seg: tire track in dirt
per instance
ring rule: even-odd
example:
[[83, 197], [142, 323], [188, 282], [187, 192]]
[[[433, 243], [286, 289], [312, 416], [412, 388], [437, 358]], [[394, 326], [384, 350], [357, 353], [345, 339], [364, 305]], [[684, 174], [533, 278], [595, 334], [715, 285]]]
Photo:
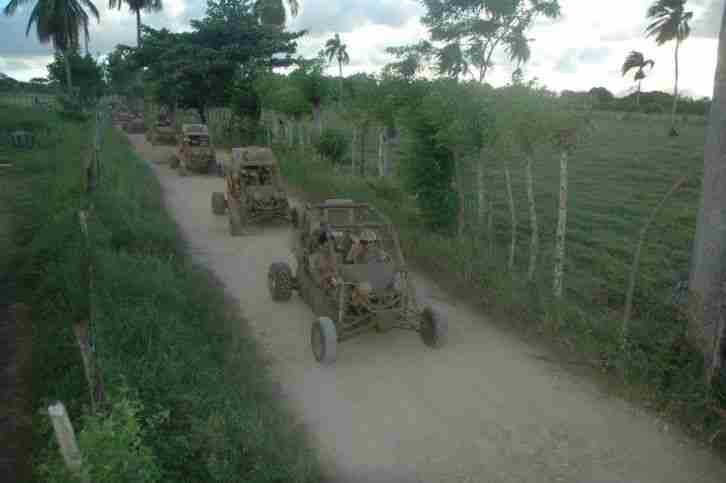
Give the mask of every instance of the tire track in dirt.
[[171, 148], [151, 147], [142, 136], [129, 136], [140, 155], [149, 160], [165, 191], [167, 205], [183, 231], [195, 259], [211, 268], [238, 300], [253, 332], [274, 360], [273, 371], [296, 413], [311, 429], [336, 482], [477, 482], [720, 483], [726, 479], [726, 464], [709, 451], [674, 431], [664, 432], [662, 422], [624, 402], [602, 394], [592, 382], [531, 356], [537, 349], [495, 327], [461, 303], [457, 303], [426, 278], [417, 277], [418, 294], [446, 317], [450, 325], [449, 344], [438, 352], [425, 347], [416, 333], [367, 334], [341, 344], [335, 366], [321, 367], [314, 360], [308, 343], [313, 314], [296, 295], [289, 303], [275, 304], [267, 293], [266, 276], [269, 264], [277, 260], [295, 264], [290, 253], [291, 235], [286, 227], [266, 227], [256, 234], [238, 238], [229, 237], [226, 218], [211, 214], [211, 192], [223, 190], [223, 179], [210, 176], [180, 177], [165, 164]]

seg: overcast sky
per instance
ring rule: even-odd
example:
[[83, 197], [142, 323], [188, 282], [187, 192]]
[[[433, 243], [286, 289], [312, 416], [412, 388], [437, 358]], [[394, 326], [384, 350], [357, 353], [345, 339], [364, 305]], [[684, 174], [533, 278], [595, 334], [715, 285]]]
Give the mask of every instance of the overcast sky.
[[[652, 40], [644, 38], [645, 12], [653, 0], [560, 0], [563, 16], [557, 21], [541, 21], [531, 30], [532, 58], [525, 68], [526, 78], [537, 77], [541, 83], [554, 90], [585, 90], [597, 85], [606, 87], [620, 96], [633, 87], [632, 78], [622, 78], [620, 67], [629, 50], [639, 50], [656, 62], [655, 68], [644, 84], [644, 90], [671, 90], [673, 82], [673, 45], [657, 46]], [[426, 32], [418, 20], [424, 11], [417, 0], [301, 0], [301, 13], [289, 23], [291, 29], [307, 29], [310, 33], [300, 41], [300, 53], [313, 56], [333, 33], [339, 32], [347, 46], [352, 62], [343, 69], [345, 75], [363, 71], [375, 72], [391, 60], [384, 52], [384, 47], [415, 42], [425, 37]], [[689, 0], [688, 5], [695, 15], [692, 36], [681, 48], [681, 89], [684, 94], [700, 97], [712, 95], [718, 32], [724, 0]], [[0, 16], [0, 71], [21, 80], [47, 75], [46, 66], [50, 58], [52, 48], [38, 44], [33, 32], [26, 38], [25, 31], [29, 12], [27, 8], [11, 17]], [[94, 54], [107, 52], [119, 43], [135, 45], [135, 19], [126, 9], [110, 11], [104, 1], [95, 3], [101, 12], [101, 24], [92, 24], [90, 51]], [[164, 12], [144, 15], [143, 22], [153, 26], [181, 30], [189, 28], [189, 19], [201, 17], [206, 7], [206, 0], [164, 0]], [[488, 80], [496, 86], [509, 81], [511, 70], [501, 58]], [[0, 0], [0, 7], [4, 7], [8, 0]], [[337, 73], [337, 69], [331, 66], [330, 73]]]

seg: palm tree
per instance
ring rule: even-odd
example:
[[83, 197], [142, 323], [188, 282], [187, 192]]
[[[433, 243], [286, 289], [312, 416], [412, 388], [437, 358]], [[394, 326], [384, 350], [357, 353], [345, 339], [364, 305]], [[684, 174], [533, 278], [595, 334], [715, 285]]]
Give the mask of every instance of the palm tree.
[[[79, 48], [79, 35], [82, 28], [86, 40], [89, 36], [89, 18], [86, 8], [96, 20], [100, 20], [99, 12], [91, 0], [38, 0], [31, 12], [26, 29], [26, 37], [34, 24], [36, 28], [36, 33], [39, 41], [44, 44], [51, 42], [54, 48], [61, 52], [65, 67], [68, 92], [72, 93], [72, 82], [69, 55], [72, 50]], [[3, 11], [5, 15], [10, 16], [14, 14], [18, 8], [31, 2], [31, 0], [10, 0]]]
[[677, 107], [678, 95], [679, 63], [679, 49], [682, 42], [687, 39], [691, 31], [689, 23], [693, 16], [693, 12], [685, 11], [685, 5], [687, 0], [658, 0], [647, 10], [647, 18], [653, 21], [646, 29], [647, 36], [655, 36], [655, 40], [658, 45], [662, 45], [672, 40], [676, 40], [675, 51], [675, 73], [674, 96], [672, 112], [672, 124], [670, 134], [672, 136], [678, 135], [675, 129], [675, 119]]
[[726, 212], [722, 209], [726, 202], [726, 177], [722, 176], [724, 163], [723, 154], [726, 149], [726, 132], [723, 128], [726, 111], [726, 10], [724, 10], [719, 40], [713, 99], [705, 148], [701, 199], [697, 222], [696, 234], [693, 246], [689, 287], [691, 294], [690, 335], [704, 356], [707, 379], [709, 383], [724, 365], [726, 356], [726, 323], [723, 316], [724, 270], [726, 266]]
[[640, 100], [642, 80], [646, 78], [644, 70], [646, 67], [650, 67], [651, 71], [654, 66], [654, 61], [650, 59], [646, 60], [644, 56], [641, 52], [631, 51], [627, 57], [622, 67], [622, 75], [625, 76], [633, 69], [637, 69], [635, 75], [634, 80], [637, 81], [638, 85], [636, 101], [636, 105], [640, 107]]
[[137, 47], [140, 46], [141, 40], [141, 10], [148, 12], [157, 12], [162, 10], [163, 8], [162, 0], [109, 0], [109, 8], [116, 8], [121, 9], [122, 5], [126, 4], [132, 12], [134, 12], [136, 16], [137, 26]]
[[[256, 16], [257, 16], [261, 23], [281, 27], [285, 25], [287, 18], [283, 0], [256, 0], [253, 9]], [[293, 17], [298, 15], [299, 10], [299, 4], [298, 0], [286, 0], [288, 6]]]
[[330, 62], [334, 59], [338, 62], [340, 78], [339, 80], [340, 84], [340, 102], [342, 101], [343, 91], [343, 77], [342, 68], [343, 64], [349, 64], [350, 58], [347, 52], [347, 48], [346, 44], [343, 44], [338, 33], [336, 33], [334, 37], [328, 40], [325, 45], [325, 54]]

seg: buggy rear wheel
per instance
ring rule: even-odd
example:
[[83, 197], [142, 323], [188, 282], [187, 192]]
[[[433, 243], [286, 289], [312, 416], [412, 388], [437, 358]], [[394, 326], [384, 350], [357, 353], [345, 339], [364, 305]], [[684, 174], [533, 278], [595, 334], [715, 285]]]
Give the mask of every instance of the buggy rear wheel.
[[420, 335], [425, 345], [432, 348], [440, 348], [446, 344], [448, 332], [448, 326], [446, 322], [440, 318], [440, 315], [432, 307], [426, 307], [422, 312], [420, 326]]
[[211, 199], [212, 207], [212, 212], [216, 215], [223, 215], [225, 212], [227, 207], [227, 203], [223, 193], [219, 192], [214, 192]]
[[292, 208], [290, 209], [291, 223], [293, 227], [294, 228], [298, 228], [299, 224], [299, 214], [297, 209], [296, 208]]
[[332, 320], [327, 317], [320, 317], [313, 324], [311, 332], [311, 344], [314, 356], [319, 363], [327, 365], [331, 364], [336, 360], [337, 352], [337, 333], [336, 328]]
[[271, 296], [274, 301], [289, 301], [292, 295], [293, 281], [292, 271], [289, 265], [283, 262], [271, 263], [268, 273], [268, 288]]

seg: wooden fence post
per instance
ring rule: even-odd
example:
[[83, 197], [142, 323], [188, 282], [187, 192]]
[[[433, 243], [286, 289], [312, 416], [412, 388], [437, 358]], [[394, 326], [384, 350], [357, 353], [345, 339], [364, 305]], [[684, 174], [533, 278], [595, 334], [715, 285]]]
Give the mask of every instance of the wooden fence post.
[[59, 401], [48, 407], [48, 411], [54, 430], [55, 435], [60, 448], [61, 453], [67, 468], [75, 475], [79, 476], [83, 483], [91, 483], [87, 475], [82, 474], [82, 457], [78, 447], [73, 427], [70, 421], [65, 406]]

